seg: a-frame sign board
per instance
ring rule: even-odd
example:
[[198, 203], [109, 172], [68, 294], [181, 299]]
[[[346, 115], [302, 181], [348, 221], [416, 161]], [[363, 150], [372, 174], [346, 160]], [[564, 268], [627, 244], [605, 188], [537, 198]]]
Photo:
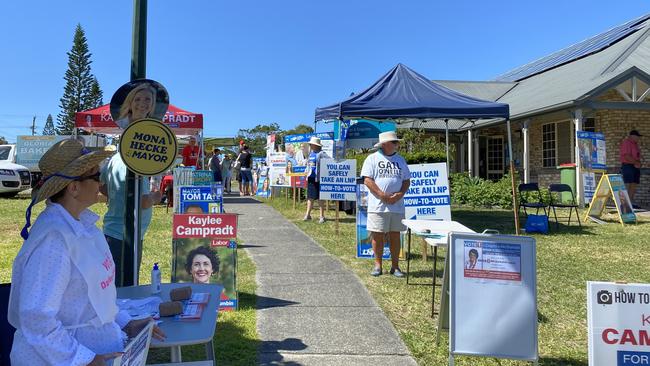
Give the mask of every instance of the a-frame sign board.
[[614, 201], [617, 211], [619, 220], [622, 225], [626, 223], [636, 223], [636, 217], [623, 180], [621, 174], [604, 174], [601, 178], [592, 199], [585, 217], [585, 221], [588, 219], [599, 223], [603, 223], [599, 218], [605, 209], [605, 205], [610, 197]]

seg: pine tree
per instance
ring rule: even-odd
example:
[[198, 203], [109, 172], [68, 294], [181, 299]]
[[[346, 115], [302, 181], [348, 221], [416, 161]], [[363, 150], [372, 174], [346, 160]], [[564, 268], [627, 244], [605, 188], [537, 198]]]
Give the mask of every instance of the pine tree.
[[43, 129], [42, 135], [55, 135], [56, 133], [55, 126], [54, 128], [53, 118], [51, 114], [48, 114], [48, 116], [46, 120], [46, 123]]
[[68, 68], [65, 73], [64, 79], [66, 83], [63, 96], [60, 100], [60, 105], [61, 111], [57, 117], [57, 122], [56, 132], [59, 134], [72, 134], [74, 127], [75, 113], [81, 111], [92, 108], [97, 101], [97, 94], [101, 98], [101, 91], [98, 82], [96, 86], [99, 91], [93, 98], [93, 86], [96, 81], [95, 77], [91, 73], [91, 57], [84, 32], [80, 24], [78, 24], [75, 31], [72, 49], [67, 53], [68, 57]]
[[93, 80], [91, 85], [91, 89], [89, 99], [89, 103], [91, 104], [90, 108], [95, 108], [99, 107], [103, 105], [103, 93], [101, 89], [98, 81], [96, 77], [94, 76], [93, 75]]

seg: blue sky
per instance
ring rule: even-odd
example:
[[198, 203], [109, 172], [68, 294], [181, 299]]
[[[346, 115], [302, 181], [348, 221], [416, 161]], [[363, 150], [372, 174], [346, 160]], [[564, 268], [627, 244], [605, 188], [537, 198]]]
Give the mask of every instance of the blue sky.
[[[232, 136], [241, 128], [249, 128], [261, 123], [277, 122], [286, 130], [300, 123], [313, 123], [314, 109], [340, 100], [372, 83], [399, 61], [431, 79], [488, 80], [511, 69], [649, 12], [648, 0], [628, 0], [616, 3], [598, 0], [585, 1], [457, 0], [405, 0], [401, 1], [369, 0], [287, 1], [149, 0], [147, 77], [161, 82], [169, 90], [171, 103], [187, 110], [204, 113], [206, 136]], [[36, 116], [37, 133], [41, 132], [48, 112], [56, 118], [64, 84], [63, 77], [76, 23], [80, 23], [85, 30], [92, 56], [92, 69], [104, 92], [104, 102], [108, 103], [115, 90], [129, 79], [133, 2], [125, 0], [99, 1], [68, 0], [64, 1], [0, 1], [0, 135], [14, 142], [16, 135], [30, 134], [31, 117]]]

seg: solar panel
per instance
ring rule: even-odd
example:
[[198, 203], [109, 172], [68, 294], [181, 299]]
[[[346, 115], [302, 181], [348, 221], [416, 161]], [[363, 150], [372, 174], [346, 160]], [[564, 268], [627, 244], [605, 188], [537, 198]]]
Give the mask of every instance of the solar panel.
[[561, 50], [550, 55], [529, 63], [497, 77], [496, 81], [518, 81], [545, 71], [565, 64], [586, 56], [600, 51], [614, 44], [643, 27], [646, 20], [650, 19], [650, 14], [648, 14], [611, 29], [605, 32]]

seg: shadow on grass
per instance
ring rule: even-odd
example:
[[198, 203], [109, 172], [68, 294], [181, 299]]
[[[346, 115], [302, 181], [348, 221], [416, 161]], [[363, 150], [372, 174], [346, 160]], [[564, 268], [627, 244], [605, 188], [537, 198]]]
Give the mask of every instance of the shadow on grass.
[[[421, 279], [425, 278], [430, 280], [429, 281], [428, 285], [432, 285], [432, 269], [428, 270], [411, 270], [410, 275], [409, 273], [410, 280], [409, 278], [409, 286], [411, 283], [411, 279]], [[436, 270], [436, 278], [437, 276], [436, 283], [437, 285], [441, 283], [442, 281], [442, 277], [444, 270], [440, 268]]]
[[549, 319], [545, 315], [538, 311], [538, 322], [543, 324], [548, 323]]
[[300, 363], [288, 361], [284, 361], [284, 357], [280, 353], [284, 351], [294, 352], [303, 350], [307, 348], [307, 346], [301, 339], [295, 338], [286, 338], [281, 341], [262, 341], [259, 350], [260, 354], [259, 365], [275, 365], [296, 366], [300, 366]]
[[31, 199], [31, 196], [27, 195], [23, 195], [21, 194], [17, 195], [7, 194], [0, 194], [0, 199], [11, 200], [26, 200]]
[[584, 226], [573, 225], [569, 225], [562, 223], [558, 225], [551, 221], [549, 224], [549, 231], [548, 235], [558, 234], [579, 235], [596, 235], [591, 229]]
[[[340, 217], [339, 220], [340, 223], [356, 223], [356, 218], [354, 217]], [[328, 220], [334, 222], [335, 220], [334, 215], [332, 215], [332, 218], [328, 217]]]

